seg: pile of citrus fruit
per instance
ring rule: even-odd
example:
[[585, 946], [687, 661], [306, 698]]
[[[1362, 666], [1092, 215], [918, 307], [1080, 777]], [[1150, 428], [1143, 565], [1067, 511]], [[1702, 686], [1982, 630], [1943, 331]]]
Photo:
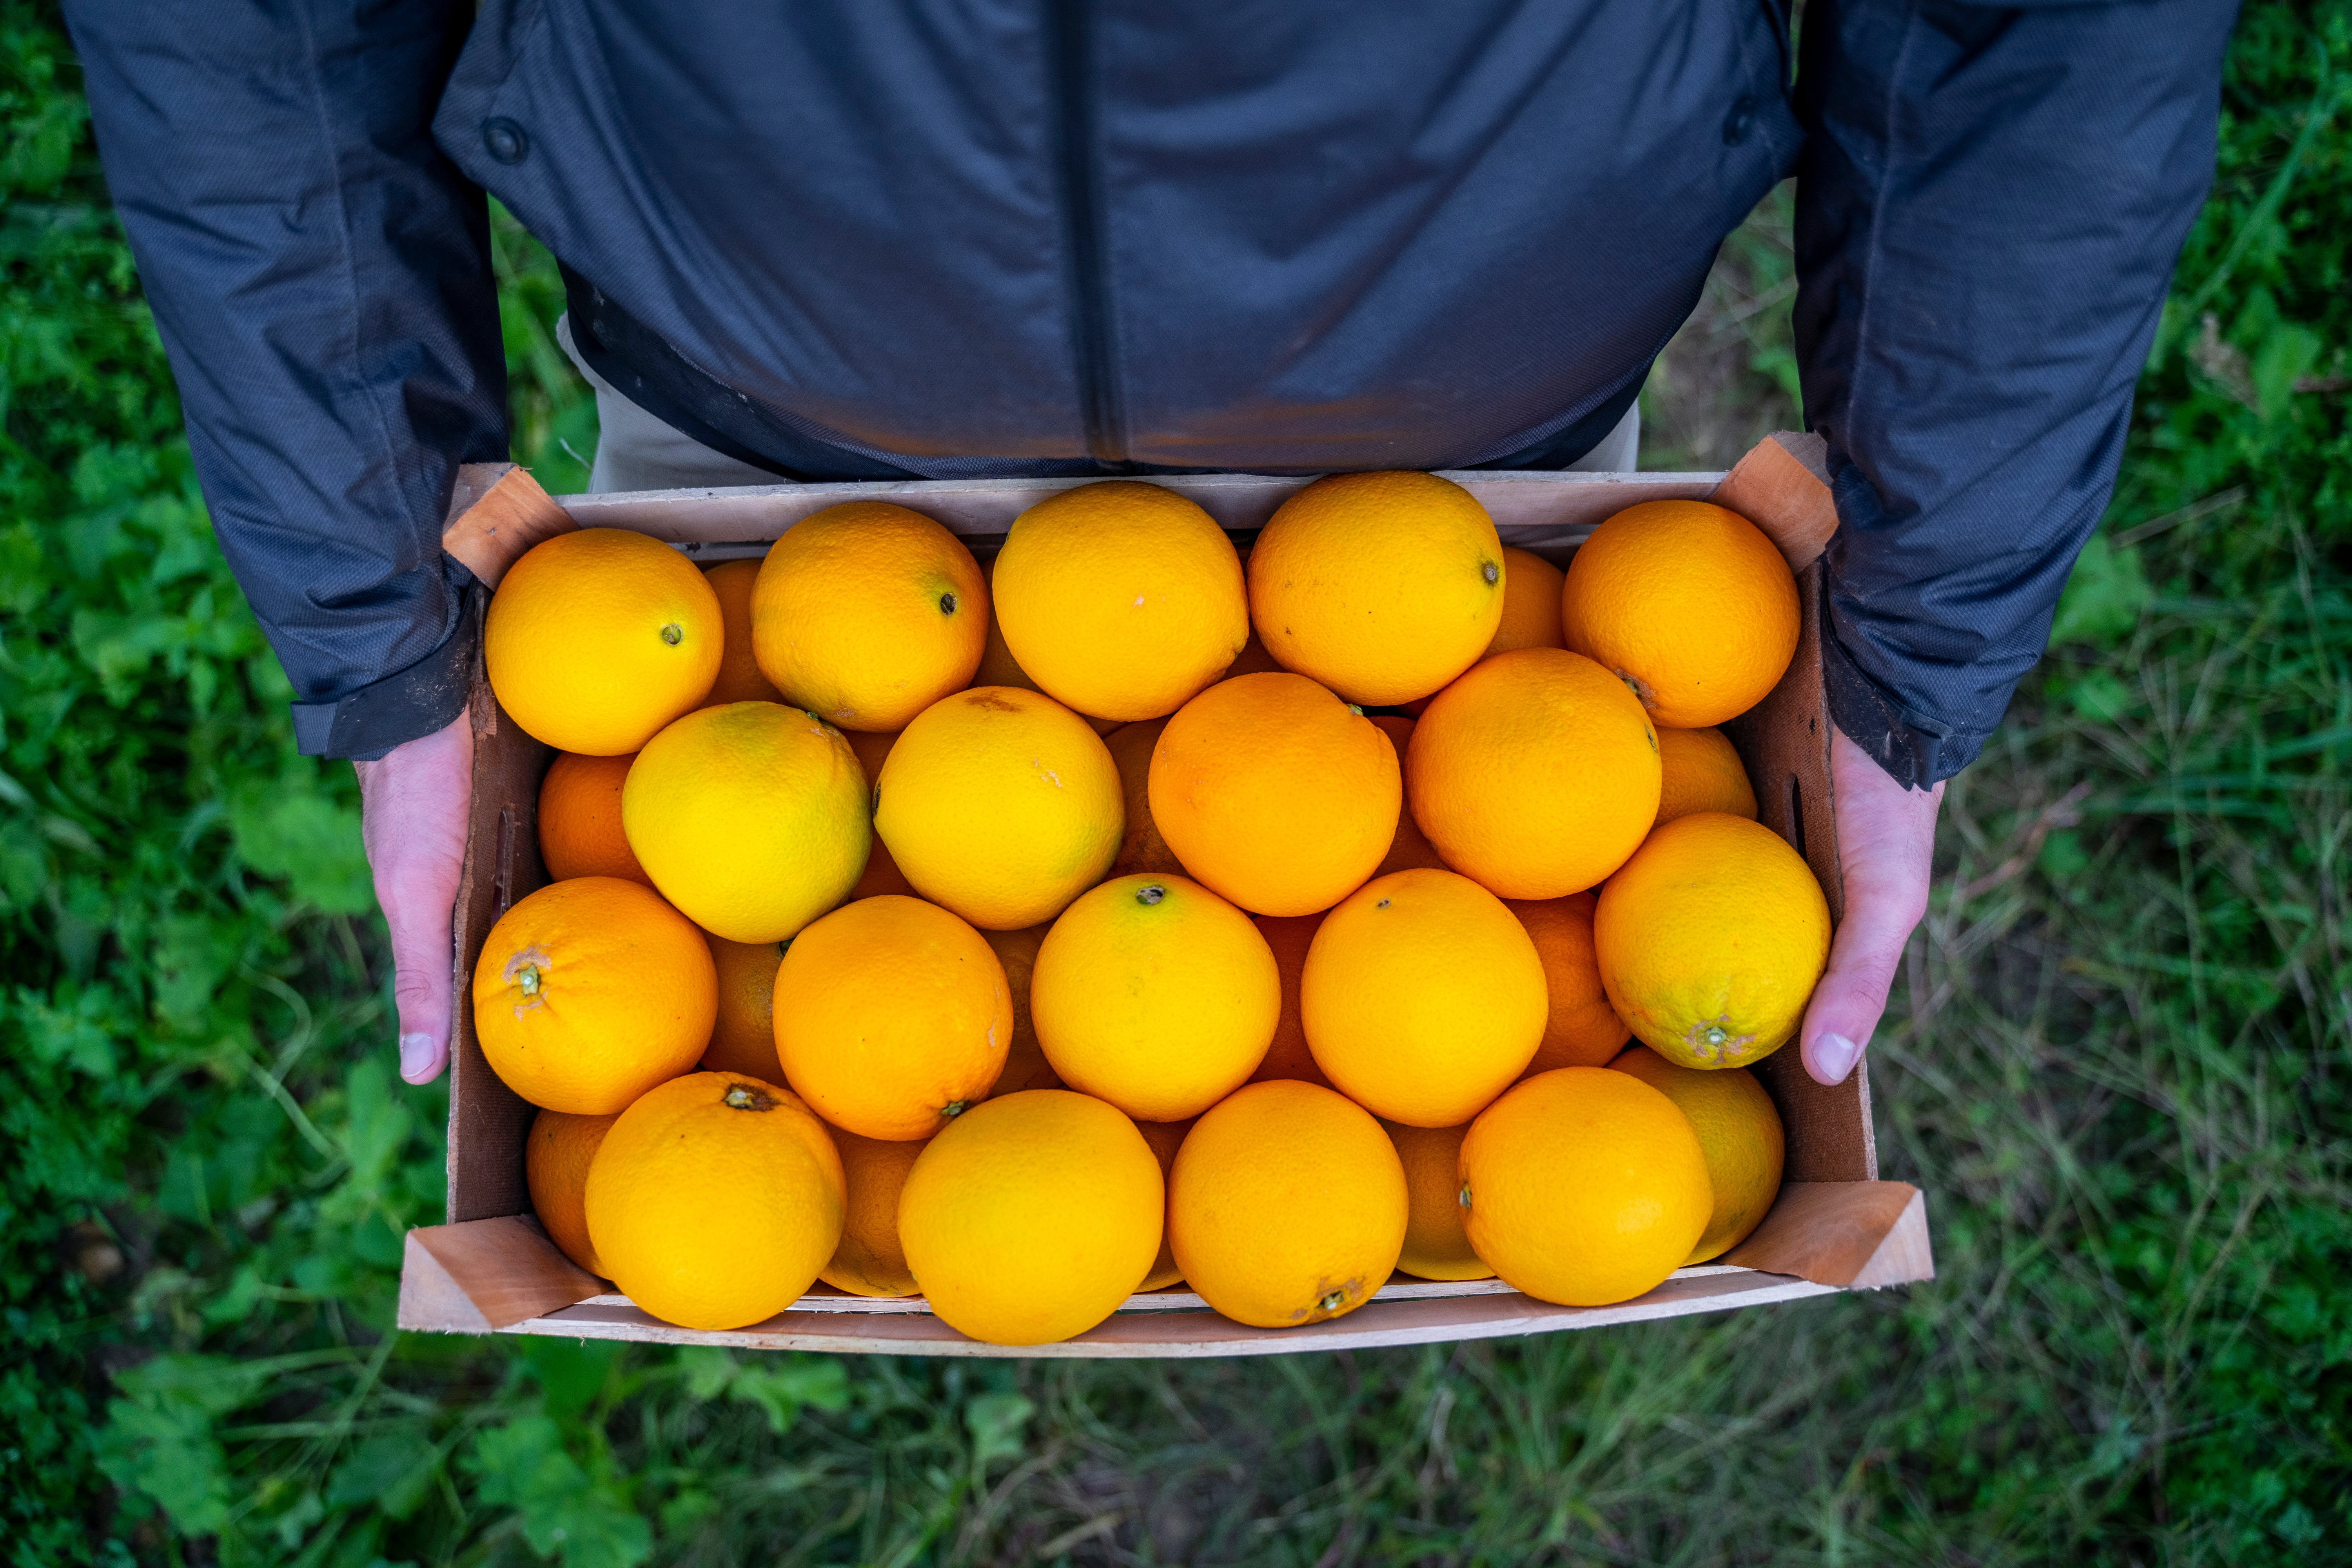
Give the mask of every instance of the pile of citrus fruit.
[[556, 1244], [662, 1320], [712, 1331], [764, 1321], [813, 1288], [912, 1296], [969, 1336], [1010, 1345], [1055, 1342], [1096, 1326], [1134, 1292], [1185, 1285], [1237, 1321], [1279, 1329], [1350, 1312], [1400, 1270], [1434, 1280], [1495, 1278], [1545, 1301], [1591, 1306], [1629, 1299], [1738, 1243], [1770, 1206], [1782, 1170], [1781, 1123], [1749, 1065], [1790, 1039], [1827, 956], [1829, 913], [1805, 863], [1768, 828], [1721, 724], [1766, 695], [1793, 656], [1800, 610], [1788, 564], [1755, 525], [1711, 503], [1652, 501], [1612, 517], [1560, 568], [1502, 542], [1475, 498], [1441, 477], [1397, 471], [1327, 477], [1294, 493], [1244, 553], [1204, 511], [1171, 489], [1119, 480], [1073, 487], [1023, 513], [987, 564], [934, 520], [879, 500], [836, 505], [793, 526], [764, 557], [700, 569], [652, 538], [594, 528], [541, 542], [505, 576], [488, 614], [487, 669], [507, 714], [559, 752], [540, 796], [539, 835], [551, 881], [498, 921], [472, 977], [476, 1028], [490, 1066], [540, 1112], [527, 1144], [531, 1199]]

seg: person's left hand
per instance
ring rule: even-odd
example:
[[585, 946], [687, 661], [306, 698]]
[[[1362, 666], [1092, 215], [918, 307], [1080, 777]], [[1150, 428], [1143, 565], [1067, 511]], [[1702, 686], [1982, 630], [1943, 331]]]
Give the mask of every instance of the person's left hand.
[[1883, 1014], [1906, 943], [1927, 910], [1935, 826], [1944, 791], [1942, 782], [1927, 790], [1909, 789], [1896, 783], [1856, 744], [1832, 726], [1831, 771], [1844, 898], [1843, 918], [1834, 935], [1826, 970], [1808, 1005], [1800, 1032], [1802, 1061], [1811, 1076], [1823, 1084], [1842, 1083], [1860, 1059]]

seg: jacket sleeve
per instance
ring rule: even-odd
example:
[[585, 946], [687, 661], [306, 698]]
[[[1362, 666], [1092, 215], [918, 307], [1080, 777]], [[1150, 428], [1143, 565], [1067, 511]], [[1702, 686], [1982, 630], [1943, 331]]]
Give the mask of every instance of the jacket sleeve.
[[2002, 8], [1948, 0], [1813, 0], [1804, 19], [1798, 100], [1809, 138], [1800, 170], [1795, 243], [1801, 282], [1794, 321], [1809, 423], [1826, 438], [1840, 527], [1826, 553], [1825, 679], [1834, 721], [1900, 781], [1921, 787], [1957, 773], [1979, 753], [2020, 679], [2042, 653], [2070, 566], [2108, 501], [2122, 454], [2135, 382], [2147, 353], [2176, 256], [2212, 175], [2222, 52], [2236, 0], [2177, 0]]
[[295, 733], [304, 753], [367, 758], [448, 723], [463, 708], [478, 642], [479, 587], [438, 543], [458, 464], [506, 457], [505, 379], [484, 197], [433, 144], [428, 124], [471, 15], [465, 0], [225, 0], [192, 6], [138, 0], [71, 0], [67, 19], [83, 65], [100, 153], [182, 397], [194, 460], [222, 548], [295, 688]]

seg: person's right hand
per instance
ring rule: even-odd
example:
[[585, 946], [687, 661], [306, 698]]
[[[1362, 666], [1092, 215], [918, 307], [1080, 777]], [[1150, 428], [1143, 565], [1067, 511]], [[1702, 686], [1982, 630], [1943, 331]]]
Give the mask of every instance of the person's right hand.
[[470, 716], [463, 714], [441, 731], [398, 746], [377, 761], [354, 763], [362, 796], [362, 833], [377, 898], [390, 929], [402, 1078], [413, 1084], [429, 1083], [445, 1069], [451, 1042], [455, 971], [453, 917], [468, 830], [473, 749]]

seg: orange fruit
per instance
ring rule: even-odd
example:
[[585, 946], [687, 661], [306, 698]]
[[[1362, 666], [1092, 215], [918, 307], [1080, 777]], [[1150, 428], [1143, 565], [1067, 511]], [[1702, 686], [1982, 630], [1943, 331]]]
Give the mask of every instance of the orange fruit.
[[1657, 823], [1700, 812], [1720, 812], [1757, 820], [1759, 814], [1758, 802], [1742, 760], [1729, 740], [1714, 728], [1681, 730], [1661, 726], [1656, 729], [1662, 766], [1662, 787]]
[[1242, 1323], [1275, 1329], [1320, 1321], [1352, 1311], [1386, 1283], [1395, 1268], [1407, 1227], [1409, 1201], [1404, 1174], [1394, 1148], [1373, 1117], [1333, 1090], [1288, 1079], [1247, 1084], [1202, 1116], [1182, 1141], [1170, 1180], [1168, 1223], [1175, 1262], [1186, 1282], [1216, 1310]]
[[1133, 1121], [1104, 1101], [1066, 1089], [1020, 1092], [977, 1105], [923, 1147], [901, 1194], [898, 1228], [909, 1267], [937, 1316], [971, 1338], [999, 1344], [1047, 1344], [1084, 1332], [1109, 1316], [1150, 1270], [1161, 1240], [1166, 1198], [1159, 1162]]
[[[992, 556], [981, 563], [983, 581], [991, 589], [992, 612], [982, 661], [969, 684], [974, 688], [992, 686], [1013, 687], [1042, 693], [1044, 689], [1020, 666], [1005, 642], [999, 621], [993, 612], [993, 574], [997, 559]], [[1106, 736], [1121, 726], [1122, 721], [1083, 714], [1079, 714], [1096, 732]]]
[[[845, 902], [891, 893], [914, 896], [915, 890], [897, 866], [887, 847], [878, 837], [873, 837], [866, 868]], [[897, 732], [851, 731], [843, 733], [859, 762], [866, 780], [868, 815], [880, 770], [898, 737]]]
[[1148, 788], [1153, 821], [1189, 874], [1231, 901], [1255, 913], [1299, 916], [1328, 908], [1369, 878], [1394, 840], [1402, 787], [1394, 748], [1376, 725], [1318, 684], [1297, 674], [1269, 673], [1240, 677], [1211, 687], [1171, 717], [1153, 752]]
[[1248, 606], [1240, 563], [1233, 542], [1204, 510], [1174, 490], [1136, 480], [1110, 480], [1065, 489], [1016, 517], [996, 561], [992, 584], [996, 622], [1014, 659], [1047, 693], [1086, 715], [1128, 721], [1164, 717], [1218, 678], [1237, 658], [1249, 636]]
[[1828, 956], [1832, 924], [1821, 888], [1802, 858], [1768, 827], [1727, 814], [1701, 812], [1661, 826], [1601, 891], [1593, 932], [1600, 973], [1613, 1008], [1638, 1037], [1676, 1065], [1703, 1068], [1745, 1066], [1767, 1057], [1793, 1037]]
[[551, 880], [590, 876], [618, 877], [651, 888], [653, 883], [628, 846], [622, 824], [621, 791], [635, 753], [607, 757], [560, 752], [551, 764], [541, 784], [537, 805], [537, 829], [542, 858]]
[[739, 700], [783, 701], [782, 694], [759, 668], [754, 653], [751, 606], [754, 587], [761, 568], [761, 560], [747, 558], [721, 562], [704, 569], [704, 575], [719, 601], [724, 631], [722, 657], [717, 679], [700, 706], [717, 706]]
[[1460, 1158], [1466, 1234], [1476, 1256], [1516, 1289], [1542, 1300], [1579, 1307], [1607, 1305], [1642, 1295], [1665, 1279], [1684, 1261], [1706, 1227], [1713, 1203], [1706, 1162], [1692, 1125], [1669, 1098], [1629, 1075], [1599, 1068], [1570, 1067], [1539, 1075], [1512, 1088], [1476, 1119], [1465, 1139]]
[[1281, 986], [1281, 1010], [1273, 1039], [1261, 1064], [1252, 1075], [1252, 1080], [1295, 1079], [1329, 1087], [1329, 1080], [1315, 1061], [1307, 1044], [1300, 1012], [1299, 993], [1304, 966], [1315, 934], [1326, 916], [1320, 912], [1298, 917], [1260, 916], [1252, 917], [1276, 960]]
[[1561, 597], [1565, 574], [1560, 568], [1526, 550], [1506, 545], [1502, 552], [1506, 571], [1504, 609], [1496, 633], [1484, 653], [1488, 656], [1524, 647], [1566, 648], [1561, 620]]
[[597, 527], [554, 535], [531, 548], [508, 570], [490, 603], [483, 632], [486, 671], [499, 703], [527, 734], [559, 750], [594, 755], [636, 752], [659, 730], [702, 701], [718, 672], [723, 651], [723, 618], [717, 596], [700, 572], [671, 547], [643, 534]]
[[1594, 898], [1589, 891], [1550, 900], [1504, 900], [1531, 938], [1545, 972], [1549, 1008], [1542, 1039], [1525, 1072], [1531, 1074], [1568, 1066], [1608, 1066], [1630, 1038], [1630, 1031], [1612, 1008], [1600, 978], [1593, 936]]
[[1182, 866], [1160, 833], [1150, 813], [1149, 796], [1150, 767], [1156, 744], [1168, 721], [1163, 718], [1121, 726], [1103, 738], [1120, 776], [1125, 823], [1121, 844], [1111, 868], [1112, 874], [1150, 873], [1181, 874]]
[[715, 970], [709, 950], [694, 925], [646, 888], [618, 879], [590, 877], [552, 883], [523, 898], [497, 921], [485, 942], [472, 978], [476, 1034], [489, 1066], [516, 1094], [543, 1109], [592, 1117], [617, 1112], [656, 1085], [691, 1069], [711, 1036], [717, 1010]]
[[1776, 544], [1751, 522], [1723, 507], [1697, 500], [1659, 500], [1634, 505], [1601, 522], [1572, 555], [1563, 588], [1562, 618], [1571, 646], [1629, 684], [1658, 725], [1687, 729], [1716, 725], [1744, 712], [1769, 693], [1787, 669], [1798, 643], [1800, 610], [1793, 575]]
[[1104, 743], [1076, 714], [1041, 693], [992, 686], [958, 693], [922, 711], [899, 738], [877, 779], [874, 827], [918, 892], [984, 929], [1014, 930], [1048, 921], [1108, 870], [1124, 828], [1118, 769]]
[[1311, 677], [1357, 704], [1388, 707], [1429, 695], [1456, 677], [1485, 652], [1500, 625], [1505, 597], [1505, 558], [1493, 521], [1467, 490], [1433, 474], [1397, 471], [1328, 475], [1284, 500], [1254, 543], [1247, 572], [1251, 619], [1270, 652], [1286, 668]]
[[1505, 897], [1531, 900], [1558, 898], [1595, 886], [1637, 848], [1656, 816], [1660, 773], [1655, 737], [1638, 702], [1603, 669], [1581, 655], [1529, 647], [1486, 659], [1435, 697], [1415, 728], [1405, 770], [1412, 814], [1448, 865]]
[[773, 986], [784, 947], [780, 942], [740, 943], [705, 933], [717, 973], [717, 1023], [698, 1064], [705, 1070], [731, 1072], [772, 1082], [781, 1074], [772, 1026]]
[[1249, 1079], [1265, 1054], [1280, 1013], [1280, 985], [1275, 958], [1249, 917], [1203, 887], [1180, 876], [1138, 875], [1110, 879], [1078, 898], [1050, 928], [1036, 960], [1029, 1000], [1037, 1037], [1055, 1073], [1072, 1088], [1108, 1101], [1139, 1121], [1173, 1121], [1197, 1115]]
[[1059, 1089], [1065, 1084], [1054, 1071], [1035, 1037], [1030, 1008], [1031, 982], [1036, 957], [1049, 927], [1042, 925], [1012, 931], [981, 931], [982, 936], [1003, 966], [1012, 1002], [1013, 1024], [1005, 1066], [989, 1094], [991, 1098], [1033, 1089]]
[[923, 709], [971, 682], [983, 652], [989, 618], [988, 592], [967, 546], [940, 524], [907, 508], [882, 501], [851, 501], [827, 508], [794, 524], [768, 552], [755, 585], [752, 602], [753, 645], [759, 668], [791, 701], [843, 728], [884, 732], [901, 730]]
[[1453, 872], [1421, 869], [1375, 879], [1329, 912], [1316, 934], [1302, 973], [1300, 1003], [1305, 1031], [1316, 1061], [1337, 1089], [1381, 1118], [1423, 1128], [1465, 1123], [1521, 1073], [1542, 1038], [1548, 1013], [1544, 968], [1531, 939], [1509, 910], [1482, 887]]
[[1459, 1153], [1468, 1125], [1427, 1130], [1383, 1121], [1402, 1166], [1409, 1194], [1409, 1214], [1405, 1240], [1397, 1266], [1408, 1274], [1432, 1280], [1470, 1280], [1492, 1278], [1494, 1270], [1479, 1259], [1468, 1242], [1462, 1203]]
[[[1139, 1121], [1136, 1126], [1160, 1163], [1163, 1182], [1171, 1174], [1174, 1159], [1186, 1134], [1193, 1124], [1193, 1118], [1173, 1122]], [[1160, 1250], [1145, 1279], [1137, 1288], [1138, 1292], [1162, 1289], [1182, 1283], [1181, 1270], [1175, 1262], [1164, 1226]]]
[[830, 1130], [843, 1165], [845, 1188], [845, 1223], [839, 1245], [819, 1276], [826, 1283], [853, 1295], [888, 1298], [911, 1296], [919, 1290], [898, 1237], [898, 1205], [906, 1180], [925, 1145], [922, 1142], [871, 1140], [836, 1127]]
[[1783, 1124], [1769, 1096], [1750, 1070], [1737, 1068], [1706, 1072], [1674, 1065], [1645, 1047], [1635, 1046], [1609, 1064], [1614, 1070], [1629, 1073], [1669, 1097], [1691, 1121], [1706, 1164], [1713, 1198], [1707, 1227], [1683, 1263], [1699, 1265], [1729, 1251], [1756, 1229], [1770, 1208], [1782, 1179], [1785, 1148]]
[[887, 895], [850, 903], [810, 924], [786, 949], [775, 980], [774, 1040], [786, 1081], [825, 1121], [875, 1140], [926, 1139], [987, 1094], [1003, 1068], [1013, 1031], [1012, 998], [1002, 964], [977, 931], [954, 914], [915, 898]]
[[[1444, 868], [1444, 863], [1408, 810], [1399, 810], [1396, 830], [1387, 853], [1374, 870], [1373, 876], [1385, 875], [1392, 871], [1415, 868]], [[1407, 756], [1414, 722], [1410, 719], [1391, 715], [1368, 715], [1371, 722], [1389, 737], [1401, 762]]]
[[733, 1073], [697, 1073], [662, 1084], [630, 1105], [607, 1133], [588, 1176], [585, 1206], [590, 1235], [614, 1283], [644, 1311], [677, 1326], [718, 1331], [744, 1327], [773, 1317], [807, 1291], [839, 1245], [845, 1207], [843, 1165], [826, 1129], [793, 1095], [772, 1084]]
[[750, 701], [692, 712], [654, 737], [631, 767], [622, 801], [627, 839], [659, 890], [699, 926], [731, 942], [782, 942], [847, 895], [861, 876], [871, 842], [864, 776], [842, 733], [800, 710]]
[[526, 1180], [531, 1205], [551, 1241], [577, 1266], [601, 1278], [609, 1278], [589, 1238], [583, 1205], [589, 1168], [617, 1113], [588, 1117], [540, 1109], [534, 1117], [526, 1138]]

